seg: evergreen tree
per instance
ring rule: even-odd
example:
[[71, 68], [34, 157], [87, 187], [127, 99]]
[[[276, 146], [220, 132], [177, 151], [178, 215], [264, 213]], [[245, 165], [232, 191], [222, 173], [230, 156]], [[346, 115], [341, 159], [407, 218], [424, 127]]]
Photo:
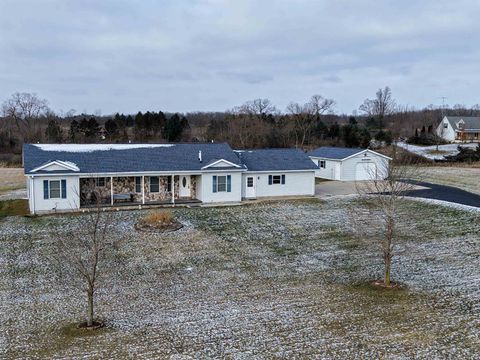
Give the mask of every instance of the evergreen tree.
[[55, 119], [51, 119], [48, 123], [47, 127], [45, 131], [45, 135], [47, 139], [48, 142], [53, 143], [61, 143], [63, 139], [63, 132], [60, 126], [56, 120]]
[[113, 119], [108, 119], [105, 123], [104, 127], [108, 137], [111, 139], [116, 136], [118, 132], [118, 128], [117, 121], [116, 121]]
[[68, 136], [70, 141], [73, 143], [79, 140], [79, 138], [78, 140], [80, 130], [79, 127], [79, 123], [75, 120], [73, 120], [70, 125], [69, 134]]

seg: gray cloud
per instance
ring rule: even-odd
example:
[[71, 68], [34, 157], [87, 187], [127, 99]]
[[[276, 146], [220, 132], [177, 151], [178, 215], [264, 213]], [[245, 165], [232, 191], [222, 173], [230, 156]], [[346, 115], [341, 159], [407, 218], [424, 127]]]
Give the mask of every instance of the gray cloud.
[[224, 110], [256, 97], [269, 97], [281, 110], [291, 101], [306, 101], [314, 92], [337, 99], [337, 112], [350, 112], [380, 87], [390, 85], [398, 102], [419, 107], [438, 102], [439, 96], [447, 96], [450, 103], [474, 104], [480, 102], [473, 88], [479, 81], [480, 52], [476, 48], [474, 35], [480, 33], [480, 4], [465, 0], [453, 2], [444, 0], [406, 1], [338, 1], [284, 0], [261, 1], [195, 0], [180, 1], [124, 0], [81, 1], [65, 0], [1, 0], [0, 8], [0, 101], [16, 91], [30, 91], [48, 99], [54, 109], [89, 111], [100, 109], [104, 113], [162, 109], [166, 111]]

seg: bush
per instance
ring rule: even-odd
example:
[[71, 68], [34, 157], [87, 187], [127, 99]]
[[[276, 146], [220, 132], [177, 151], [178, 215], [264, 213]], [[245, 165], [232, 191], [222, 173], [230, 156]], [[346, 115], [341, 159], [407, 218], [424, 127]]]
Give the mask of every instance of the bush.
[[435, 145], [441, 145], [449, 143], [443, 139], [435, 134], [431, 133], [423, 133], [419, 135], [417, 134], [407, 139], [407, 144], [422, 145], [428, 146]]
[[480, 145], [479, 145], [474, 149], [466, 147], [458, 146], [458, 149], [459, 153], [455, 155], [447, 156], [445, 156], [446, 161], [449, 162], [468, 162], [468, 163], [480, 161]]
[[169, 211], [152, 211], [142, 219], [145, 224], [152, 225], [167, 225], [172, 223], [174, 219], [173, 214]]

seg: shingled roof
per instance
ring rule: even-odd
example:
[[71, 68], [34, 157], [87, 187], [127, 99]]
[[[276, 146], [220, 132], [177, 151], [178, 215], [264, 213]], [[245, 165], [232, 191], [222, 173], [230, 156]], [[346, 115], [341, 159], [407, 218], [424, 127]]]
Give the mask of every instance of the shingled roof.
[[447, 116], [448, 122], [449, 120], [452, 126], [455, 130], [459, 130], [461, 129], [458, 125], [462, 119], [465, 125], [463, 130], [479, 130], [480, 128], [480, 117], [472, 117], [452, 116]]
[[[182, 144], [25, 144], [23, 148], [24, 158], [24, 168], [26, 174], [32, 173], [32, 170], [54, 161], [59, 161], [77, 166], [79, 172], [88, 174], [103, 173], [114, 173], [172, 171], [200, 171], [205, 165], [221, 159], [243, 167], [239, 159], [227, 143], [184, 143]], [[202, 162], [199, 161], [199, 154], [200, 150], [202, 155]], [[34, 173], [42, 173], [42, 169]], [[239, 169], [237, 166], [231, 169]], [[49, 174], [54, 173], [49, 170]]]
[[304, 170], [318, 170], [318, 168], [302, 150], [296, 149], [257, 149], [255, 150], [235, 150], [242, 162], [248, 169], [250, 171], [281, 171]]
[[341, 160], [364, 151], [367, 149], [355, 148], [331, 147], [320, 147], [307, 153], [308, 156], [315, 157], [331, 159], [336, 159]]

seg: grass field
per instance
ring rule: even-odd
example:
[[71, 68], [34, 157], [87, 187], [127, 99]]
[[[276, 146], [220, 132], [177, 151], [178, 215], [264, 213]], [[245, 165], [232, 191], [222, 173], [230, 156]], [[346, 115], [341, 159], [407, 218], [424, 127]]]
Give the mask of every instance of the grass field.
[[23, 172], [23, 168], [12, 168], [0, 167], [0, 193], [3, 192], [18, 189], [25, 188], [25, 178]]
[[479, 229], [478, 214], [406, 200], [401, 206], [402, 222], [399, 231], [400, 244], [393, 265], [393, 279], [405, 284], [405, 289], [394, 291], [377, 290], [368, 285], [369, 280], [377, 278], [382, 274], [381, 256], [378, 248], [359, 242], [347, 225], [347, 208], [353, 200], [335, 200], [293, 201], [220, 208], [175, 209], [174, 213], [185, 226], [179, 231], [166, 235], [139, 233], [132, 227], [143, 211], [118, 212], [117, 232], [125, 237], [116, 267], [104, 278], [96, 303], [98, 314], [109, 325], [99, 332], [79, 334], [72, 325], [83, 317], [85, 296], [74, 289], [52, 267], [56, 236], [70, 236], [76, 222], [83, 215], [55, 216], [35, 218], [10, 217], [0, 221], [0, 309], [2, 328], [0, 339], [0, 358], [50, 359], [93, 358], [168, 358], [174, 354], [201, 358], [267, 359], [276, 358], [417, 358], [421, 359], [448, 358], [474, 359], [479, 353], [480, 320]]
[[456, 187], [473, 193], [480, 194], [480, 168], [455, 167], [439, 166], [433, 166], [429, 167], [422, 167], [419, 173], [419, 179], [423, 181], [429, 182], [442, 185], [446, 185]]
[[29, 213], [28, 205], [28, 201], [23, 199], [17, 199], [15, 200], [10, 200], [0, 201], [0, 220], [2, 217], [13, 216], [28, 215]]

